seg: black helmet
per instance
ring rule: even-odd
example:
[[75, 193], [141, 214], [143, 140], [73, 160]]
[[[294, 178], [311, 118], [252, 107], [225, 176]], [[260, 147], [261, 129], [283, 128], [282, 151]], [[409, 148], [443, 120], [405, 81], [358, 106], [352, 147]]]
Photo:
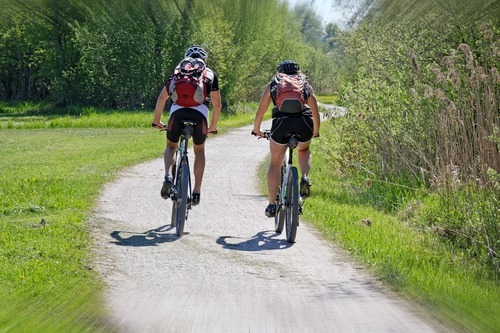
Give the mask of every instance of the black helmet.
[[184, 57], [199, 58], [200, 58], [206, 62], [208, 58], [208, 54], [204, 48], [200, 46], [196, 45], [192, 45], [194, 46], [190, 46], [186, 51]]
[[295, 61], [291, 60], [284, 60], [286, 61], [282, 61], [278, 66], [277, 69], [279, 73], [291, 74], [295, 74], [300, 71], [300, 67], [299, 66]]

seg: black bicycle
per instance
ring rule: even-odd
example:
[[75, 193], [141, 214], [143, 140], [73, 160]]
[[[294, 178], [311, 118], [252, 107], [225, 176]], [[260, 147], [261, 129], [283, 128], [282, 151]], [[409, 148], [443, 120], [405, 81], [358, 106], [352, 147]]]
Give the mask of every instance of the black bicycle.
[[[286, 240], [290, 243], [294, 243], [296, 238], [297, 228], [299, 224], [299, 216], [302, 212], [302, 200], [300, 197], [299, 189], [298, 170], [293, 164], [293, 151], [297, 146], [301, 135], [296, 133], [290, 133], [285, 136], [288, 140], [287, 146], [288, 148], [281, 169], [281, 178], [280, 185], [277, 196], [277, 213], [275, 219], [275, 231], [280, 234], [286, 224]], [[265, 130], [263, 137], [269, 140], [270, 138], [270, 130]], [[255, 132], [251, 132], [254, 136]]]
[[192, 207], [191, 204], [192, 192], [190, 170], [188, 155], [188, 143], [194, 132], [194, 126], [196, 126], [196, 122], [189, 120], [184, 120], [181, 122], [182, 128], [182, 132], [175, 156], [176, 163], [172, 167], [173, 182], [170, 195], [172, 202], [172, 206], [171, 227], [175, 226], [177, 236], [182, 237], [184, 230], [185, 222], [188, 218], [189, 211]]
[[[170, 193], [170, 197], [172, 201], [172, 205], [171, 226], [176, 228], [176, 234], [179, 238], [183, 236], [185, 223], [188, 218], [189, 211], [192, 207], [192, 193], [191, 176], [188, 155], [188, 143], [194, 132], [194, 128], [197, 124], [195, 121], [187, 119], [181, 121], [182, 131], [177, 149], [176, 148], [175, 157], [176, 162], [172, 167], [172, 177], [173, 175], [172, 185]], [[216, 131], [209, 132], [216, 135], [217, 131]], [[166, 131], [166, 126], [162, 129]]]

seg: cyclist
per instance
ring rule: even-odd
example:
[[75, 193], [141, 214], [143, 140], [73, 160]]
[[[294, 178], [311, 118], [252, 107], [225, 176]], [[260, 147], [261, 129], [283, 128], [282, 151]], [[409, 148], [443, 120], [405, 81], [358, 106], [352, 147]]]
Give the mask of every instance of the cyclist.
[[[301, 73], [299, 65], [294, 60], [285, 60], [278, 65], [276, 76], [266, 87], [262, 95], [254, 121], [253, 133], [262, 138], [263, 134], [260, 128], [263, 117], [271, 102], [273, 102], [270, 147], [271, 159], [267, 175], [269, 203], [265, 211], [266, 216], [271, 217], [276, 216], [276, 198], [280, 183], [281, 166], [286, 152], [288, 140], [284, 137], [291, 132], [300, 134], [299, 144], [297, 148], [299, 165], [302, 175], [300, 185], [300, 193], [303, 198], [309, 197], [311, 184], [308, 177], [312, 161], [312, 156], [309, 148], [312, 137], [318, 137], [320, 128], [320, 118], [317, 101], [312, 88], [305, 80], [305, 76]], [[280, 91], [278, 81], [283, 80], [284, 75], [294, 78], [301, 83], [302, 104], [292, 103], [297, 111], [291, 111], [289, 107], [285, 108], [283, 104], [278, 103]], [[289, 93], [288, 98], [294, 97]]]
[[[189, 119], [196, 122], [194, 129], [193, 139], [194, 161], [194, 176], [195, 180], [192, 197], [191, 201], [192, 205], [198, 205], [200, 201], [200, 193], [205, 165], [205, 142], [207, 133], [216, 131], [221, 109], [221, 97], [219, 89], [218, 75], [207, 66], [204, 76], [204, 87], [207, 98], [199, 105], [185, 107], [172, 102], [167, 128], [167, 139], [166, 148], [164, 154], [165, 178], [160, 193], [162, 198], [169, 199], [173, 180], [171, 173], [171, 167], [175, 163], [174, 158], [175, 152], [182, 132], [181, 123], [182, 119]], [[159, 128], [164, 128], [161, 118], [166, 102], [169, 97], [169, 80], [168, 78], [157, 99], [153, 122], [153, 126]], [[186, 58], [201, 59], [205, 64], [208, 58], [208, 54], [204, 48], [197, 45], [192, 45], [186, 50], [184, 56]], [[207, 126], [209, 117], [209, 105], [211, 101], [213, 114], [211, 119], [210, 126]]]

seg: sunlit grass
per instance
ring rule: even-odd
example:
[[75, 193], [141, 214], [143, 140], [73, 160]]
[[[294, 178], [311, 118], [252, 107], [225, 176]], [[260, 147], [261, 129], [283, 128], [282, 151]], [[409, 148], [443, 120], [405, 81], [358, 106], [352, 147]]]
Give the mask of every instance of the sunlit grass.
[[[165, 132], [160, 132], [151, 128], [152, 111], [135, 111], [121, 112], [105, 110], [96, 111], [82, 108], [83, 115], [41, 115], [16, 117], [19, 129], [0, 129], [0, 258], [0, 331], [29, 332], [58, 332], [109, 331], [114, 329], [107, 326], [101, 296], [103, 285], [101, 279], [93, 269], [92, 245], [87, 223], [90, 213], [103, 185], [113, 179], [119, 170], [146, 160], [162, 156], [165, 143]], [[230, 116], [224, 115], [220, 122], [220, 133], [252, 121], [254, 115], [243, 113]], [[23, 114], [33, 112], [33, 107], [20, 107], [21, 111], [11, 110], [10, 114]]]
[[305, 208], [305, 218], [310, 221], [322, 232], [325, 237], [341, 245], [396, 291], [411, 297], [429, 309], [440, 318], [466, 330], [476, 332], [494, 332], [500, 330], [499, 310], [500, 306], [500, 289], [498, 283], [488, 279], [482, 267], [462, 254], [460, 250], [451, 248], [440, 242], [436, 234], [422, 231], [410, 224], [398, 219], [396, 212], [407, 203], [396, 197], [405, 195], [399, 188], [394, 189], [392, 202], [397, 203], [395, 208], [387, 209], [385, 203], [377, 204], [378, 200], [367, 194], [370, 190], [364, 190], [359, 186], [374, 186], [370, 183], [360, 184], [358, 180], [347, 177], [339, 172], [339, 167], [331, 157], [331, 150], [324, 147], [322, 139], [332, 144], [335, 133], [326, 122], [321, 130], [324, 134], [320, 140], [313, 142], [312, 197], [307, 200]]

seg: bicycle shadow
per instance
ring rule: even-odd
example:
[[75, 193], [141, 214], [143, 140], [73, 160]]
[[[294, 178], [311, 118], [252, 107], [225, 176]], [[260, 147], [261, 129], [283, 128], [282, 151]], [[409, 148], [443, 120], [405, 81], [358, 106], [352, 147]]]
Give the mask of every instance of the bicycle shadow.
[[[270, 230], [260, 232], [248, 239], [242, 237], [228, 236], [222, 236], [217, 239], [216, 243], [227, 249], [242, 251], [259, 251], [278, 250], [282, 250], [293, 246], [293, 243], [288, 243], [282, 235]], [[244, 241], [238, 242], [228, 242], [228, 240], [236, 240], [239, 239], [244, 239]], [[281, 237], [279, 239], [276, 237]]]
[[[137, 233], [117, 230], [110, 233], [110, 236], [116, 241], [111, 241], [111, 243], [121, 246], [143, 247], [148, 246], [158, 246], [159, 244], [171, 242], [175, 241], [179, 239], [176, 235], [171, 233], [166, 233], [169, 231], [176, 228], [169, 225], [165, 225], [157, 228], [146, 231], [142, 233]], [[128, 237], [123, 237], [122, 234], [132, 234]]]

